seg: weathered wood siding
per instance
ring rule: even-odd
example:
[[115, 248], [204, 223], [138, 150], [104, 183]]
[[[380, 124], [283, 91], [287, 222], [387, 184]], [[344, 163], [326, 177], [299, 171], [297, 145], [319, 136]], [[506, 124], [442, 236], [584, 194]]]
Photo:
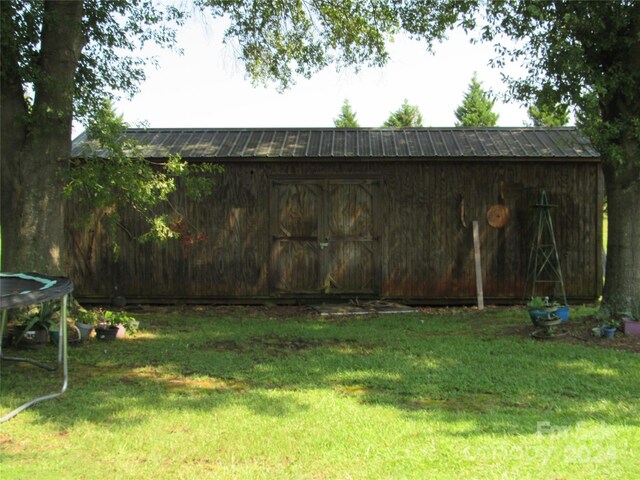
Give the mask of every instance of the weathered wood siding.
[[[317, 297], [358, 293], [430, 303], [471, 301], [476, 297], [471, 221], [479, 220], [485, 297], [490, 301], [522, 300], [536, 211], [530, 207], [537, 202], [543, 188], [557, 207], [552, 212], [568, 297], [589, 300], [598, 297], [601, 285], [600, 242], [601, 183], [598, 162], [547, 161], [425, 160], [335, 161], [324, 159], [311, 162], [285, 161], [235, 161], [226, 163], [213, 196], [196, 205], [177, 195], [173, 202], [185, 210], [191, 223], [206, 234], [206, 240], [186, 248], [178, 241], [165, 245], [141, 244], [129, 238], [143, 231], [142, 223], [130, 211], [125, 214], [116, 238], [121, 252], [115, 257], [104, 225], [77, 228], [72, 220], [81, 216], [81, 209], [70, 205], [68, 220], [70, 259], [69, 274], [77, 286], [77, 296], [99, 300], [122, 294], [132, 301], [244, 301], [309, 295]], [[503, 228], [492, 228], [486, 221], [487, 210], [496, 203], [508, 207], [511, 218]], [[326, 249], [318, 245], [324, 238], [318, 228], [324, 228], [332, 240]]]
[[[522, 298], [525, 288], [527, 266], [536, 216], [531, 206], [538, 203], [541, 189], [545, 189], [558, 207], [552, 211], [567, 292], [571, 297], [594, 298], [598, 290], [599, 254], [597, 166], [593, 164], [553, 164], [484, 162], [479, 163], [425, 163], [418, 166], [405, 164], [393, 169], [386, 182], [388, 212], [385, 235], [388, 247], [388, 258], [384, 289], [385, 295], [442, 299], [473, 298], [476, 292], [471, 225], [473, 220], [479, 220], [484, 293], [487, 298], [500, 299]], [[502, 204], [510, 210], [510, 221], [502, 228], [493, 228], [486, 221], [487, 210], [494, 204]]]

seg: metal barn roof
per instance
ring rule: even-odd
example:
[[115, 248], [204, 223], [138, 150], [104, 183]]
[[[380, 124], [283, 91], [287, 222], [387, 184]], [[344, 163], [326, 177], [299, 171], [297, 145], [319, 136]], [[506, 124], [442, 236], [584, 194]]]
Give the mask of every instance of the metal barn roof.
[[[165, 158], [171, 154], [179, 154], [186, 159], [290, 159], [345, 158], [381, 159], [398, 158], [575, 158], [597, 160], [599, 155], [587, 138], [576, 129], [564, 128], [371, 128], [346, 129], [338, 128], [263, 129], [128, 129], [127, 135], [137, 140], [143, 148], [144, 155], [149, 158]], [[84, 132], [73, 141], [72, 157], [81, 157], [90, 143]]]

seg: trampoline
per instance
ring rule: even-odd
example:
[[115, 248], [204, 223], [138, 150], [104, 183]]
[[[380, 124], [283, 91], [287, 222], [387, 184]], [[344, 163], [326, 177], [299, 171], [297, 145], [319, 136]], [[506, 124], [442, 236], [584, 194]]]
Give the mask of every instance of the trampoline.
[[39, 397], [25, 403], [0, 418], [0, 423], [5, 422], [27, 408], [39, 402], [59, 397], [66, 391], [68, 382], [67, 345], [67, 316], [68, 294], [73, 291], [74, 285], [67, 277], [53, 277], [36, 273], [0, 273], [0, 310], [2, 314], [2, 320], [0, 324], [0, 339], [6, 327], [9, 309], [36, 304], [59, 299], [61, 303], [59, 326], [57, 366], [52, 367], [30, 359], [21, 357], [7, 357], [2, 354], [2, 347], [0, 343], [0, 361], [8, 361], [25, 362], [52, 371], [62, 367], [63, 384], [60, 391]]

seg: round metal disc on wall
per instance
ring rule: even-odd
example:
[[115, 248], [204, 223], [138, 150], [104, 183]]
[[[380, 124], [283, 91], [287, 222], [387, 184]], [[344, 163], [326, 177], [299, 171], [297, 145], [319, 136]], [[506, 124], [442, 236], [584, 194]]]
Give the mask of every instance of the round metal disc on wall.
[[487, 216], [487, 221], [491, 227], [497, 228], [501, 228], [505, 226], [508, 222], [510, 216], [508, 207], [501, 204], [495, 204], [488, 209]]

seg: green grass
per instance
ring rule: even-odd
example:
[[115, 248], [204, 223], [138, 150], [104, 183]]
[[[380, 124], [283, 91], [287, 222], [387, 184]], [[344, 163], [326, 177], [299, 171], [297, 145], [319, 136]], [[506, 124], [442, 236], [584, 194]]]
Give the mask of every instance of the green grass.
[[[138, 314], [143, 330], [135, 337], [112, 343], [92, 342], [70, 350], [70, 388], [61, 399], [40, 403], [0, 426], [0, 477], [8, 479], [199, 478], [436, 478], [541, 478], [639, 478], [640, 398], [640, 357], [636, 354], [595, 347], [535, 341], [508, 334], [527, 320], [525, 311], [509, 309], [453, 310], [440, 314], [325, 318], [309, 315], [270, 319], [269, 312], [238, 308], [213, 310]], [[30, 397], [49, 391], [50, 375], [32, 367], [5, 363], [2, 370], [0, 406], [2, 414]], [[54, 357], [53, 347], [32, 353], [39, 357]]]

